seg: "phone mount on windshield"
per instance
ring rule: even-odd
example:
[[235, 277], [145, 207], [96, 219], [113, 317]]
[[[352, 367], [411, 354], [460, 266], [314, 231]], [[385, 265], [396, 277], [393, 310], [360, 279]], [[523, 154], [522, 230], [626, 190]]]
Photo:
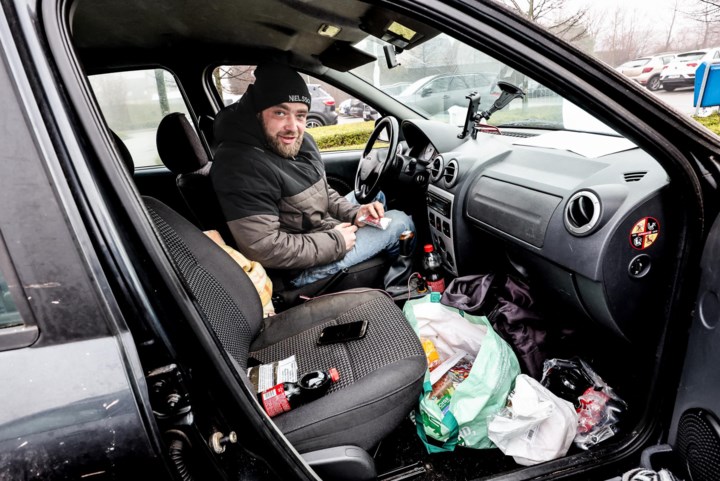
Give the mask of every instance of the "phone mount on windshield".
[[476, 139], [480, 121], [483, 120], [487, 121], [493, 113], [506, 107], [510, 102], [516, 98], [522, 98], [526, 94], [518, 87], [505, 81], [498, 81], [497, 84], [501, 91], [500, 95], [489, 109], [478, 113], [481, 97], [478, 92], [473, 92], [466, 96], [469, 102], [465, 123], [462, 131], [458, 136], [459, 139], [465, 139], [470, 132], [473, 139]]

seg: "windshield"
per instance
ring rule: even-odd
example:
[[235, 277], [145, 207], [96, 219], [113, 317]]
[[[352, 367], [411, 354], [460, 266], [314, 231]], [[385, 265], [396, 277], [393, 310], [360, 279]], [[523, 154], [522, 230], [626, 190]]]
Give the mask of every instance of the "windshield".
[[579, 115], [566, 116], [565, 100], [545, 86], [499, 61], [444, 34], [441, 34], [411, 49], [397, 54], [398, 67], [389, 69], [382, 50], [385, 43], [374, 37], [368, 37], [355, 46], [377, 58], [375, 62], [361, 66], [350, 72], [386, 93], [416, 112], [419, 116], [460, 126], [464, 125], [468, 104], [467, 95], [474, 91], [481, 95], [480, 110], [488, 110], [499, 96], [498, 80], [506, 81], [521, 88], [526, 94], [524, 98], [515, 99], [507, 107], [493, 114], [488, 123], [495, 126], [504, 126], [609, 132], [597, 122], [578, 121]]

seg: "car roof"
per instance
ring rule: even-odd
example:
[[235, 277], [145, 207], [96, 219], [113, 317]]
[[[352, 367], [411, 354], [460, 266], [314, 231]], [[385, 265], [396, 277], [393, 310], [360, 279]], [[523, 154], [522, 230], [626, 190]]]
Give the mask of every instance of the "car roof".
[[[416, 21], [374, 5], [353, 0], [314, 0], [310, 2], [289, 2], [285, 0], [257, 0], [201, 2], [188, 1], [179, 3], [175, 0], [76, 0], [71, 21], [74, 44], [89, 73], [123, 67], [135, 63], [150, 63], [175, 57], [180, 61], [195, 57], [223, 64], [230, 62], [251, 65], [267, 61], [284, 62], [308, 72], [324, 73], [325, 67], [345, 71], [372, 61], [373, 57], [351, 46], [371, 34], [381, 38], [388, 27], [388, 21], [396, 21], [419, 33], [406, 48], [412, 48], [437, 35], [437, 31]], [[330, 21], [340, 30], [335, 37], [322, 36], [318, 31]]]

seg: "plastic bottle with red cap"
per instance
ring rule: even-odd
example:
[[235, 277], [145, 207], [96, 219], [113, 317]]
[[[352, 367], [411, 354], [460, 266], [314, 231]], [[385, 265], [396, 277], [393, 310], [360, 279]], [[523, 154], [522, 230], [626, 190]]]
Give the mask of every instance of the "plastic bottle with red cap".
[[329, 389], [331, 384], [339, 380], [339, 374], [336, 368], [331, 368], [326, 371], [320, 370], [310, 372], [304, 375], [296, 382], [287, 382], [278, 384], [264, 391], [258, 395], [261, 404], [269, 416], [273, 417], [297, 407], [303, 404], [317, 399], [323, 396]]
[[433, 292], [443, 293], [445, 289], [445, 281], [443, 276], [443, 272], [441, 264], [441, 258], [438, 252], [435, 251], [432, 244], [426, 244], [424, 247], [424, 254], [422, 264], [422, 274], [429, 289]]

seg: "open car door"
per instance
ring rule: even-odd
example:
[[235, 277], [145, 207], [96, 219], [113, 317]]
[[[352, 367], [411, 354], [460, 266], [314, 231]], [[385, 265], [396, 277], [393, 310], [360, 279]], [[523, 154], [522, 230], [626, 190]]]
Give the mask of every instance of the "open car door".
[[[676, 469], [687, 469], [687, 478], [696, 481], [708, 481], [720, 479], [720, 332], [717, 328], [720, 318], [720, 219], [716, 219], [707, 239], [701, 262], [701, 275], [695, 309], [688, 339], [688, 343], [670, 429], [668, 440], [672, 450], [680, 464]], [[654, 461], [653, 465], [659, 468], [663, 461]]]

